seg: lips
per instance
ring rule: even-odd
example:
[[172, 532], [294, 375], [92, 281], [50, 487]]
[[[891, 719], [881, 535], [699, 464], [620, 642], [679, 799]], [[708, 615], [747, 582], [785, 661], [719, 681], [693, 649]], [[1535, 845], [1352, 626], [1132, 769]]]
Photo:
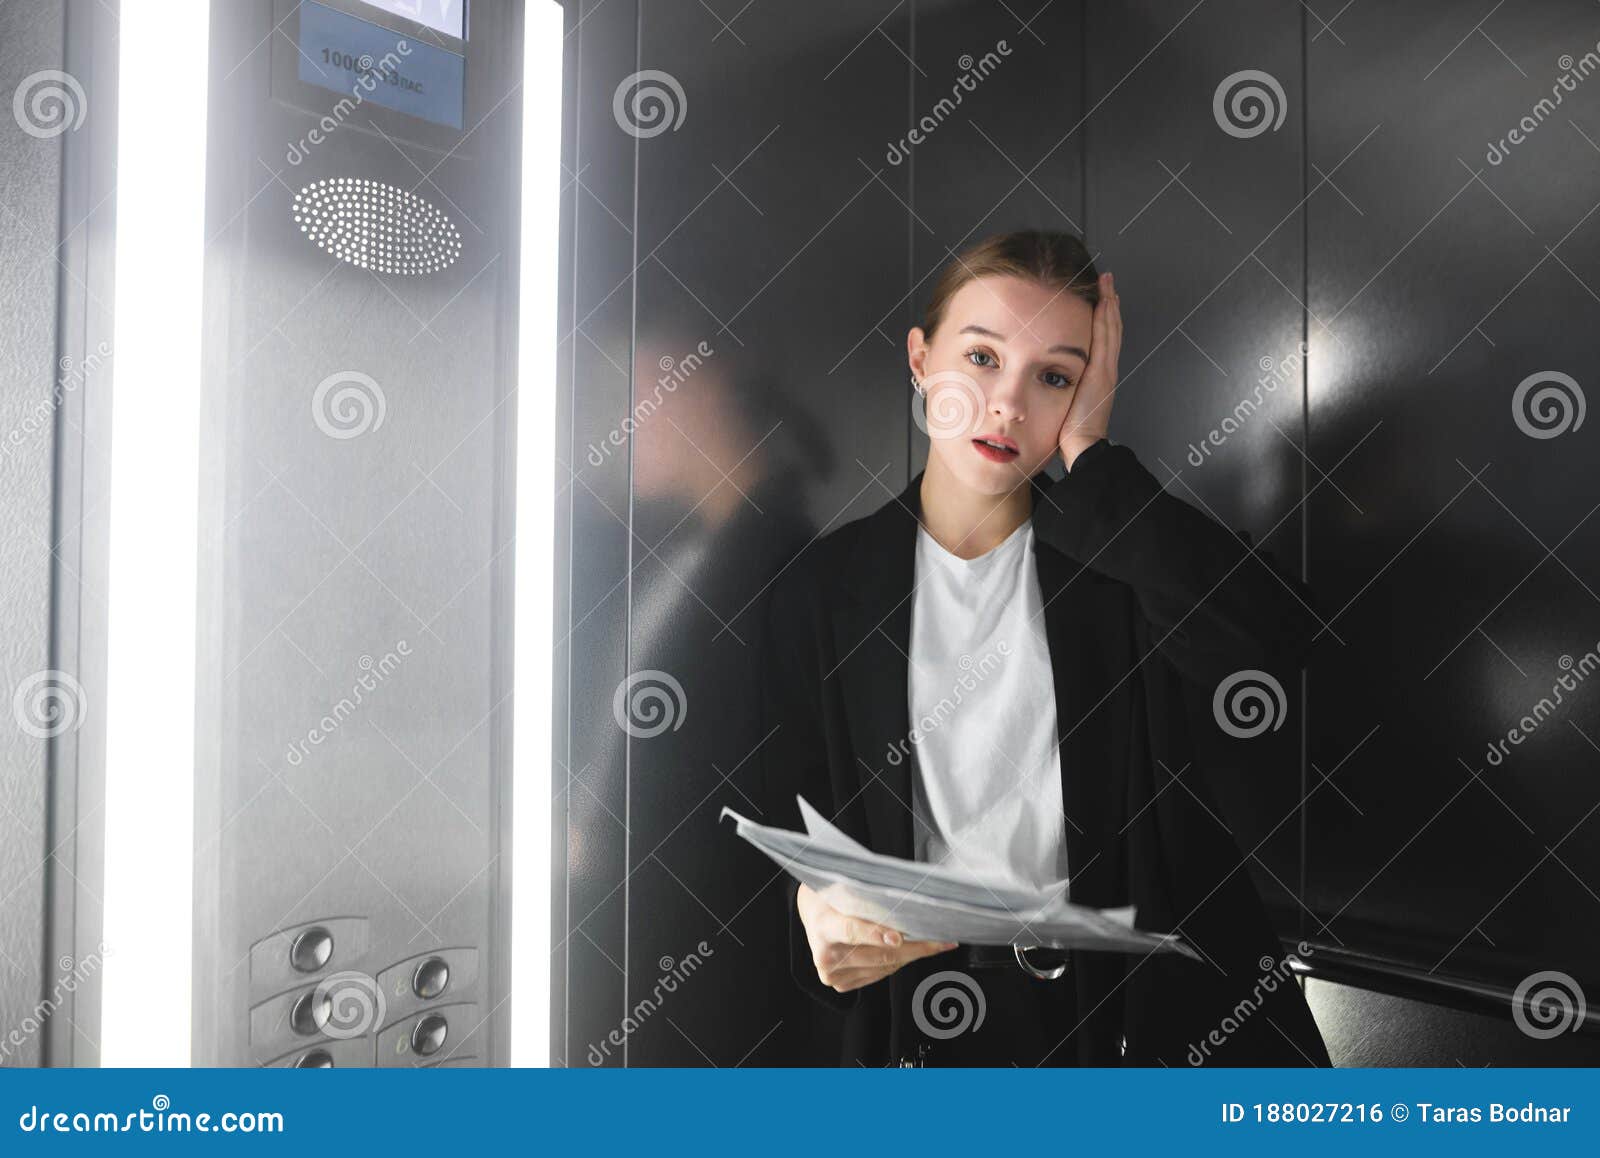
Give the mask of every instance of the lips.
[[1014, 459], [1020, 452], [1014, 440], [1004, 436], [992, 435], [975, 437], [971, 441], [973, 446], [980, 454], [992, 461], [1004, 462]]

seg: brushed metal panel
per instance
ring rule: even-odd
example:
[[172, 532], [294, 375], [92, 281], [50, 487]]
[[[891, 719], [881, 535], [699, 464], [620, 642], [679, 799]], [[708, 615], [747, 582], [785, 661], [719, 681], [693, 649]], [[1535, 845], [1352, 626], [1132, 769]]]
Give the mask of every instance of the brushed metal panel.
[[[0, 598], [4, 599], [6, 700], [9, 705], [25, 682], [50, 669], [53, 475], [56, 444], [49, 400], [57, 372], [57, 288], [60, 271], [54, 260], [62, 176], [61, 137], [32, 135], [13, 117], [0, 118], [0, 200], [8, 207], [0, 226], [5, 243], [4, 286], [6, 309], [0, 310], [1, 426], [8, 438], [6, 469], [0, 473], [0, 494], [12, 528], [0, 550]], [[37, 1007], [44, 996], [47, 901], [45, 867], [49, 720], [30, 708], [24, 728], [11, 710], [0, 736], [0, 940], [0, 1022], [7, 1039], [6, 1065], [39, 1065], [43, 1054]], [[61, 68], [64, 56], [63, 5], [57, 0], [34, 0], [0, 8], [0, 86], [9, 95], [40, 70]]]
[[[339, 93], [299, 82], [294, 3], [213, 4], [208, 186], [197, 857], [194, 1054], [198, 1064], [237, 1064], [257, 1058], [248, 1044], [250, 947], [280, 929], [337, 915], [366, 918], [370, 943], [348, 986], [374, 1003], [370, 1037], [384, 1024], [378, 973], [431, 948], [465, 946], [482, 952], [485, 966], [470, 990], [451, 997], [481, 1005], [479, 1032], [456, 1036], [489, 1064], [507, 1057], [506, 811], [509, 789], [511, 478], [516, 363], [522, 6], [505, 0], [478, 0], [465, 52], [467, 129], [461, 133], [366, 102], [341, 109]], [[298, 228], [294, 196], [317, 180], [373, 181], [423, 200], [454, 223], [462, 248], [449, 266], [410, 276], [367, 269], [326, 252]], [[385, 16], [379, 22], [422, 43], [442, 43], [437, 36]]]
[[112, 323], [117, 113], [116, 2], [85, 8], [34, 0], [0, 12], [0, 78], [14, 114], [0, 123], [0, 202], [3, 206], [4, 383], [0, 390], [0, 493], [10, 529], [0, 566], [4, 575], [6, 694], [10, 708], [0, 780], [0, 1065], [93, 1065], [98, 1059], [100, 970], [105, 952], [102, 939], [106, 537]]

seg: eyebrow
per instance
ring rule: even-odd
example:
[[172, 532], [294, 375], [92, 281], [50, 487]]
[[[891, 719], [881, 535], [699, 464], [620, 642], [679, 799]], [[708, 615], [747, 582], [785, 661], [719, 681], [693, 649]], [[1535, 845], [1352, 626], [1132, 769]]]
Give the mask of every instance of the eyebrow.
[[[1058, 352], [1077, 357], [1087, 363], [1089, 359], [1087, 352], [1080, 347], [1057, 344], [1049, 348], [1047, 352], [1053, 353]], [[1002, 342], [1007, 340], [1005, 336], [976, 324], [970, 324], [961, 328], [960, 333], [973, 333], [993, 338]]]

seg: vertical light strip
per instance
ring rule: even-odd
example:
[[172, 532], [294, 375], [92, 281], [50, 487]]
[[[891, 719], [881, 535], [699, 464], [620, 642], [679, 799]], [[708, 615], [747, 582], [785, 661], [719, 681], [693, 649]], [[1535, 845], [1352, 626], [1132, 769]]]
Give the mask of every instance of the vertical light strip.
[[121, 6], [115, 321], [116, 374], [112, 413], [106, 786], [102, 1065], [186, 1066], [190, 1058], [190, 1015], [201, 308], [209, 7], [205, 0], [171, 0]]
[[512, 982], [511, 1062], [518, 1067], [549, 1065], [550, 996], [553, 589], [555, 476], [559, 459], [555, 434], [558, 277], [563, 39], [563, 9], [551, 0], [532, 0], [526, 10], [523, 100], [521, 255], [515, 574]]

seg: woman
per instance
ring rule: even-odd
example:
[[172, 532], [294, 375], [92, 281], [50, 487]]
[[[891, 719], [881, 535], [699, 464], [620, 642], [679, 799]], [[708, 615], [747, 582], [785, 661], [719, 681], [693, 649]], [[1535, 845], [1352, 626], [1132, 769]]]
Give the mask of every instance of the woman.
[[[840, 1064], [1021, 1065], [1329, 1065], [1328, 1055], [1235, 844], [1193, 759], [1191, 728], [1211, 725], [1212, 694], [1231, 676], [1293, 678], [1319, 622], [1308, 589], [1253, 552], [1248, 542], [1167, 492], [1129, 449], [1106, 439], [1121, 339], [1120, 305], [1110, 274], [1097, 275], [1082, 242], [1066, 234], [1026, 231], [991, 237], [954, 258], [936, 283], [923, 324], [908, 333], [908, 364], [928, 414], [928, 464], [894, 500], [812, 543], [775, 581], [767, 619], [765, 772], [779, 822], [798, 827], [797, 792], [857, 839], [882, 853], [1008, 873], [1042, 884], [1070, 877], [1069, 900], [1098, 907], [1136, 906], [1139, 928], [1179, 933], [1201, 956], [1037, 950], [1029, 954], [908, 940], [890, 926], [848, 917], [791, 881], [785, 899], [791, 972], [808, 995], [844, 1014]], [[1059, 453], [1068, 474], [1056, 483], [1043, 470]]]

